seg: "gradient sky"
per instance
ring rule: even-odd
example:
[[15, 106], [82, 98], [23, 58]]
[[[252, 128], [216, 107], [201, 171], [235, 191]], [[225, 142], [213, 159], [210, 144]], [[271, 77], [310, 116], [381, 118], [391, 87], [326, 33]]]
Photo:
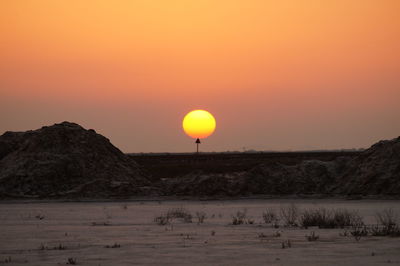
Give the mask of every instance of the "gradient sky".
[[184, 134], [181, 123], [185, 114], [194, 109], [206, 109], [216, 117], [217, 129], [214, 135], [203, 141], [200, 148], [205, 151], [217, 151], [250, 149], [263, 150], [294, 150], [352, 148], [367, 147], [381, 139], [388, 139], [400, 136], [400, 0], [294, 0], [290, 1], [248, 0], [134, 0], [84, 1], [0, 0], [0, 134], [8, 130], [17, 131], [32, 129], [62, 121], [72, 121], [93, 129], [107, 137], [124, 152], [185, 152], [195, 150], [194, 141]]

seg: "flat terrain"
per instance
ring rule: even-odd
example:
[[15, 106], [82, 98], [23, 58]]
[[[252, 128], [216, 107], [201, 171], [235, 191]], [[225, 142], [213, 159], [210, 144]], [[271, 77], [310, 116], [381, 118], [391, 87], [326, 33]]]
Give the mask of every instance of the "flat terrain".
[[[78, 265], [267, 265], [378, 265], [390, 263], [400, 264], [400, 238], [364, 236], [357, 242], [352, 236], [341, 236], [345, 229], [291, 228], [274, 228], [263, 223], [262, 214], [265, 208], [279, 208], [294, 202], [302, 209], [325, 207], [358, 210], [367, 224], [375, 223], [374, 216], [376, 212], [385, 208], [393, 208], [398, 214], [400, 210], [400, 201], [376, 201], [368, 200], [356, 201], [334, 200], [270, 200], [204, 201], [137, 201], [133, 202], [21, 203], [0, 203], [0, 264], [15, 265], [66, 265], [68, 258], [75, 258]], [[165, 213], [172, 208], [182, 207], [194, 214], [198, 211], [206, 212], [207, 216], [203, 224], [197, 224], [195, 216], [192, 223], [175, 220], [170, 225], [159, 225], [154, 222], [155, 217]], [[245, 209], [255, 224], [232, 225], [232, 214]], [[320, 236], [318, 240], [309, 242], [306, 238], [313, 231]], [[292, 246], [282, 249], [282, 243], [289, 240]], [[10, 263], [4, 262], [11, 259]]]

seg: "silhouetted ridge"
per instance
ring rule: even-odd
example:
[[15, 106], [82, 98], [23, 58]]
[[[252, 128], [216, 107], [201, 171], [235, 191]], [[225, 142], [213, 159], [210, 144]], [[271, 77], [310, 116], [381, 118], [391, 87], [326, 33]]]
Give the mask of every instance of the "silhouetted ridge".
[[87, 130], [75, 123], [65, 122], [51, 126], [46, 126], [34, 131], [18, 132], [7, 132], [0, 136], [0, 195], [7, 196], [16, 196], [51, 197], [55, 196], [92, 197], [126, 197], [132, 195], [144, 193], [150, 183], [138, 168], [137, 164], [129, 157], [122, 153], [119, 149], [112, 145], [108, 139], [92, 130]]
[[362, 194], [366, 195], [375, 194], [387, 194], [400, 195], [400, 137], [394, 139], [381, 141], [373, 145], [351, 161], [343, 174], [338, 181], [346, 186], [342, 187], [336, 187], [338, 192], [353, 194]]
[[[177, 176], [174, 170], [179, 164], [168, 168], [168, 164], [164, 164], [163, 168], [168, 177], [147, 179], [132, 158], [124, 154], [106, 138], [92, 130], [87, 130], [75, 123], [64, 122], [50, 126], [46, 126], [37, 130], [22, 132], [7, 132], [0, 136], [0, 197], [83, 198], [127, 198], [137, 195], [200, 196], [227, 196], [315, 194], [334, 195], [400, 195], [400, 138], [378, 142], [365, 151], [347, 156], [334, 156], [328, 160], [298, 158], [289, 160], [271, 161], [259, 161], [250, 168], [237, 171], [230, 171], [226, 168], [218, 168], [219, 165], [208, 164], [219, 171], [214, 173], [207, 168], [200, 169], [199, 164], [207, 162], [208, 157], [194, 155], [188, 159], [194, 161], [191, 168], [185, 168], [185, 175]], [[226, 165], [225, 161], [220, 161], [221, 166]], [[153, 158], [152, 164], [158, 164]], [[185, 161], [179, 163], [184, 165]]]
[[166, 180], [166, 194], [181, 195], [212, 196], [218, 195], [225, 196], [272, 195], [316, 194], [335, 195], [400, 195], [400, 137], [392, 140], [380, 141], [358, 155], [354, 157], [339, 157], [331, 161], [305, 160], [296, 164], [288, 165], [276, 162], [263, 163], [250, 170], [236, 173], [217, 174], [197, 172], [196, 171], [183, 177]]

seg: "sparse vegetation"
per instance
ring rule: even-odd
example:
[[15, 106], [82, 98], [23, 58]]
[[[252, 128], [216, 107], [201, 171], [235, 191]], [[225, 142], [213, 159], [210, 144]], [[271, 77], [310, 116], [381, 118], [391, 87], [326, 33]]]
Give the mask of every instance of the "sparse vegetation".
[[[172, 220], [177, 219], [181, 220], [186, 223], [192, 223], [192, 216], [190, 212], [183, 208], [175, 208], [168, 210], [167, 214], [158, 216], [154, 218], [154, 222], [158, 224], [159, 225], [165, 225], [169, 224]], [[201, 221], [204, 222], [205, 216], [200, 218], [204, 219]]]
[[200, 224], [204, 223], [204, 221], [207, 217], [206, 213], [201, 211], [199, 211], [195, 213], [195, 215], [197, 219], [197, 223]]
[[46, 217], [45, 216], [41, 214], [38, 214], [34, 217], [37, 219], [42, 220]]
[[357, 211], [350, 211], [345, 209], [329, 210], [325, 208], [320, 208], [318, 209], [304, 210], [300, 216], [299, 222], [302, 227], [307, 228], [313, 226], [317, 226], [320, 228], [343, 228], [349, 226], [351, 226], [362, 223], [362, 218]]
[[384, 209], [383, 211], [379, 212], [377, 212], [375, 216], [377, 223], [377, 225], [372, 227], [371, 230], [371, 234], [374, 236], [385, 236], [400, 237], [400, 227], [398, 223], [398, 218], [397, 214], [392, 210], [394, 209]]
[[347, 230], [342, 231], [344, 232], [339, 233], [339, 236], [345, 237], [349, 236], [349, 231]]
[[167, 225], [169, 222], [169, 220], [168, 216], [165, 216], [161, 215], [159, 216], [158, 216], [154, 218], [154, 222], [158, 224], [159, 225]]
[[40, 246], [39, 245], [39, 250], [64, 250], [67, 248], [64, 245], [60, 244], [57, 246], [51, 248], [47, 246], [45, 246], [42, 242]]
[[351, 230], [346, 230], [338, 235], [342, 236], [352, 236], [358, 241], [363, 237], [368, 235], [375, 236], [383, 236], [400, 237], [400, 228], [397, 222], [397, 216], [395, 212], [391, 209], [385, 209], [382, 211], [377, 213], [375, 216], [377, 224], [368, 226], [364, 224], [362, 217], [357, 214], [351, 217]]
[[122, 246], [120, 244], [116, 243], [112, 244], [114, 245], [106, 245], [105, 248], [119, 248]]
[[264, 223], [269, 224], [271, 224], [274, 228], [278, 228], [279, 226], [279, 218], [275, 210], [271, 209], [266, 209], [266, 210], [262, 215]]
[[73, 258], [71, 257], [67, 259], [67, 264], [72, 265], [76, 265], [77, 263], [77, 262], [76, 258]]
[[282, 241], [281, 246], [282, 249], [289, 248], [293, 247], [292, 246], [290, 239], [289, 239], [285, 241]]
[[281, 232], [279, 231], [277, 231], [271, 236], [276, 237], [281, 237]]
[[310, 235], [306, 235], [306, 239], [311, 242], [311, 241], [315, 241], [319, 239], [319, 235], [316, 235], [314, 231], [312, 231]]
[[247, 210], [245, 209], [242, 211], [237, 211], [236, 214], [232, 215], [232, 223], [233, 225], [237, 225], [244, 224], [247, 218]]
[[354, 238], [357, 242], [363, 237], [368, 235], [368, 231], [366, 226], [364, 225], [354, 225], [350, 233]]
[[167, 217], [170, 219], [180, 219], [184, 221], [186, 223], [192, 223], [192, 216], [190, 212], [183, 208], [175, 208], [168, 210], [167, 215]]
[[298, 223], [299, 209], [294, 203], [291, 204], [287, 206], [281, 206], [280, 209], [280, 217], [282, 221], [283, 221], [285, 226], [288, 226], [293, 227], [298, 226]]
[[268, 236], [267, 235], [263, 233], [259, 233], [258, 236], [258, 238], [267, 238]]
[[254, 224], [254, 220], [248, 217], [247, 214], [247, 209], [243, 209], [243, 211], [237, 211], [236, 214], [232, 215], [232, 225], [250, 224]]
[[321, 228], [332, 228], [334, 227], [333, 223], [332, 214], [331, 212], [324, 208], [320, 208], [318, 209], [304, 210], [300, 216], [299, 222], [301, 226], [307, 229], [309, 227], [313, 226], [317, 226]]
[[376, 216], [377, 223], [383, 226], [387, 231], [391, 231], [393, 228], [397, 226], [397, 222], [398, 218], [396, 213], [391, 208], [389, 209], [384, 209], [383, 211], [379, 212], [377, 212], [375, 218]]
[[107, 221], [105, 222], [92, 222], [92, 226], [109, 226], [110, 224], [111, 223]]

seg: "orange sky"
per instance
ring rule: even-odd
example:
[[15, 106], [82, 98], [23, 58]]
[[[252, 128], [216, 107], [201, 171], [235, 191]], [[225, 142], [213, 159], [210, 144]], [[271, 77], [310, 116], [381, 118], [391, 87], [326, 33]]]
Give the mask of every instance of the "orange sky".
[[201, 0], [168, 0], [84, 1], [0, 0], [0, 134], [7, 130], [26, 130], [66, 120], [76, 122], [102, 133], [125, 152], [192, 151], [195, 146], [181, 129], [181, 120], [187, 112], [193, 109], [205, 109], [214, 114], [217, 121], [217, 129], [213, 136], [202, 142], [201, 149], [210, 151], [254, 149], [261, 150], [291, 150], [366, 147], [378, 140], [400, 136], [400, 0], [337, 0], [333, 1], [311, 0], [272, 1], [264, 0]]

